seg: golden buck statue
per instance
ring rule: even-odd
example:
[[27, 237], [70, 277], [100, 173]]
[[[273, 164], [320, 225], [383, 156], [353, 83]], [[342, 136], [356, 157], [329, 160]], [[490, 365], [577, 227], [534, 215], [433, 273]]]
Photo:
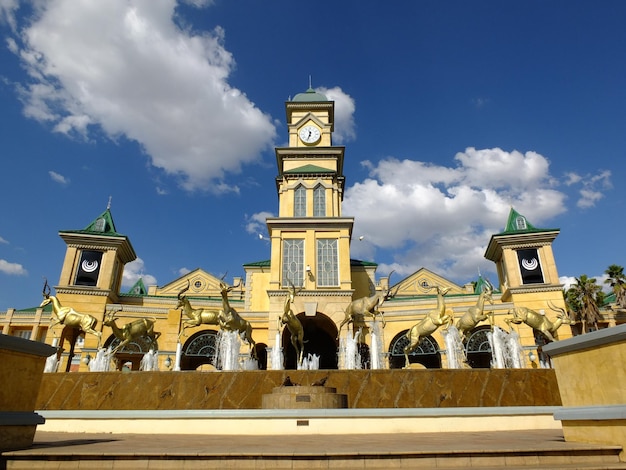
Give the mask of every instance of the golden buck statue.
[[291, 306], [294, 300], [295, 296], [302, 288], [297, 290], [291, 281], [289, 281], [290, 286], [288, 294], [285, 300], [283, 313], [279, 320], [279, 326], [286, 325], [290, 333], [290, 337], [291, 343], [295, 349], [297, 358], [297, 363], [302, 365], [304, 349], [304, 332], [303, 327], [300, 321], [294, 313]]
[[222, 299], [222, 309], [219, 313], [219, 323], [222, 330], [229, 331], [236, 331], [242, 336], [249, 345], [251, 349], [251, 353], [252, 357], [256, 358], [256, 344], [252, 337], [252, 328], [250, 323], [241, 317], [235, 309], [230, 306], [228, 298], [228, 294], [233, 288], [239, 287], [241, 280], [237, 285], [229, 286], [224, 283], [222, 278], [220, 282], [220, 291]]
[[547, 303], [550, 309], [558, 312], [557, 319], [553, 322], [548, 319], [545, 313], [536, 311], [525, 307], [517, 307], [509, 310], [508, 313], [514, 316], [503, 320], [510, 326], [511, 323], [518, 324], [524, 323], [534, 329], [540, 331], [549, 341], [556, 341], [555, 336], [558, 329], [562, 324], [570, 324], [571, 321], [566, 311], [562, 308], [556, 306], [549, 302]]
[[103, 334], [95, 329], [98, 320], [93, 316], [75, 311], [72, 307], [63, 307], [57, 298], [49, 293], [51, 290], [46, 278], [42, 292], [44, 299], [40, 305], [40, 309], [51, 303], [54, 314], [51, 317], [50, 329], [59, 324], [72, 328], [79, 329], [86, 333], [89, 333], [98, 337], [98, 342]]
[[[351, 302], [345, 310], [345, 318], [340, 324], [337, 339], [339, 338], [343, 325], [353, 322], [353, 332], [356, 332], [358, 326], [361, 328], [365, 326], [364, 320], [366, 316], [371, 316], [375, 321], [376, 315], [380, 315], [383, 328], [385, 325], [385, 319], [383, 313], [379, 309], [385, 301], [392, 299], [398, 293], [399, 285], [393, 293], [391, 291], [388, 283], [385, 290], [370, 297], [362, 297]], [[387, 279], [391, 279], [392, 270]]]
[[493, 305], [492, 292], [493, 294], [493, 289], [491, 285], [487, 285], [482, 291], [475, 306], [468, 307], [468, 309], [458, 321], [456, 326], [460, 333], [467, 338], [471, 332], [477, 325], [479, 323], [485, 320], [489, 319], [491, 327], [494, 323], [494, 316], [493, 312], [484, 313], [485, 300], [486, 301]]
[[446, 310], [445, 306], [444, 297], [450, 289], [436, 286], [437, 294], [437, 309], [428, 312], [424, 318], [410, 329], [406, 334], [409, 344], [404, 348], [405, 362], [405, 368], [410, 368], [409, 354], [415, 350], [419, 345], [421, 339], [432, 334], [440, 327], [446, 325], [444, 329], [445, 331], [453, 324], [454, 316], [451, 309]]
[[113, 354], [122, 349], [131, 342], [140, 338], [147, 337], [151, 339], [152, 343], [155, 343], [161, 333], [154, 331], [154, 326], [157, 319], [140, 318], [124, 325], [121, 328], [117, 326], [116, 321], [119, 318], [112, 316], [121, 310], [119, 310], [113, 312], [109, 312], [103, 322], [104, 325], [110, 327], [115, 335], [121, 342], [113, 349], [112, 354]]
[[183, 295], [190, 287], [189, 280], [187, 286], [178, 293], [178, 301], [176, 309], [182, 308], [183, 313], [189, 318], [183, 321], [181, 330], [178, 337], [184, 336], [184, 331], [188, 328], [196, 327], [204, 324], [209, 325], [219, 325], [219, 310], [212, 310], [200, 308], [193, 309], [187, 297]]

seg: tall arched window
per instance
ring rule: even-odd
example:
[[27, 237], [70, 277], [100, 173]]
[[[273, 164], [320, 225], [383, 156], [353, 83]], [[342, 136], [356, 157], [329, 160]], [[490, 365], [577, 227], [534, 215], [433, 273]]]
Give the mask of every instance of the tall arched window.
[[326, 200], [325, 196], [326, 191], [324, 187], [320, 184], [315, 187], [314, 192], [314, 208], [313, 206], [314, 213], [314, 217], [326, 217]]
[[306, 217], [306, 189], [303, 185], [299, 185], [295, 190], [294, 197], [294, 217]]

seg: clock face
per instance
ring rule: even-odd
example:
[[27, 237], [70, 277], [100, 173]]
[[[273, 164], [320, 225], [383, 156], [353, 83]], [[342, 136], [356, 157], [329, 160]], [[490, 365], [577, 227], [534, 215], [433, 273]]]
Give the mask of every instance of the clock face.
[[317, 142], [321, 136], [320, 131], [317, 127], [310, 125], [304, 127], [300, 130], [299, 135], [300, 139], [305, 143], [310, 144]]

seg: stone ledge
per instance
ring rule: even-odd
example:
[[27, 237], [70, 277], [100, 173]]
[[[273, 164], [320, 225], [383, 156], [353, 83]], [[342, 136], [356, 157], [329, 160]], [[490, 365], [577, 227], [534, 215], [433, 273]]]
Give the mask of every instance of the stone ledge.
[[543, 346], [542, 351], [553, 357], [567, 353], [593, 348], [614, 343], [626, 341], [626, 324], [621, 325], [584, 334], [563, 340], [553, 342]]
[[590, 420], [597, 421], [626, 420], [626, 405], [599, 405], [597, 406], [571, 407], [562, 407], [555, 411], [554, 415], [555, 419], [563, 421], [585, 421]]

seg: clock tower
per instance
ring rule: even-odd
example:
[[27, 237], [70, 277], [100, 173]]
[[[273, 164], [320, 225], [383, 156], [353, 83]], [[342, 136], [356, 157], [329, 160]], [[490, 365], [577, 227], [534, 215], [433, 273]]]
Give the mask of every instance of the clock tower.
[[[332, 146], [332, 133], [334, 129], [334, 102], [327, 99], [324, 95], [310, 88], [305, 92], [297, 95], [285, 104], [289, 136], [288, 147], [275, 148], [278, 173], [276, 180], [279, 206], [278, 217], [267, 218], [266, 222], [271, 242], [271, 254], [268, 291], [270, 316], [268, 324], [272, 325], [282, 312], [286, 290], [292, 284], [300, 290], [292, 306], [294, 313], [313, 318], [319, 313], [331, 321], [333, 328], [343, 320], [345, 309], [352, 299], [353, 291], [351, 274], [350, 247], [354, 218], [341, 216], [345, 182], [343, 172], [344, 146]], [[328, 331], [329, 335], [337, 333]]]

